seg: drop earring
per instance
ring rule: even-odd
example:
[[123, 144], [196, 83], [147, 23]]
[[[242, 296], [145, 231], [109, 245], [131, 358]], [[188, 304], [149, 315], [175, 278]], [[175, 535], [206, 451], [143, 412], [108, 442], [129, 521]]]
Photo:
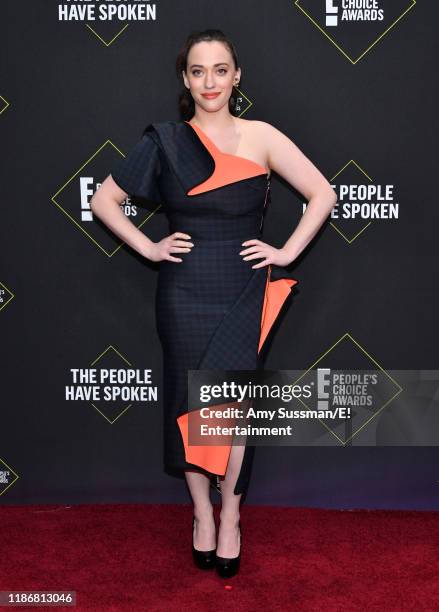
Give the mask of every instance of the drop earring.
[[[232, 108], [237, 114], [240, 109], [239, 100], [237, 93], [233, 92], [230, 99], [230, 103]], [[235, 90], [239, 84], [239, 80], [235, 82], [233, 86]]]

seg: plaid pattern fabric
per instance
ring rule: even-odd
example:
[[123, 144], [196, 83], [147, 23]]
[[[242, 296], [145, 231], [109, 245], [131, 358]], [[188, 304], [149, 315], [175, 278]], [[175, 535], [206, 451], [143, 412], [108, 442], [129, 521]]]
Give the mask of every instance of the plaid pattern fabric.
[[[215, 160], [192, 128], [184, 122], [167, 121], [148, 125], [141, 140], [115, 170], [114, 179], [126, 192], [154, 199], [159, 197], [169, 223], [169, 233], [176, 231], [188, 233], [194, 246], [189, 253], [175, 253], [183, 262], [161, 261], [155, 301], [157, 329], [163, 350], [164, 394], [164, 465], [167, 473], [183, 476], [183, 469], [206, 470], [185, 461], [183, 441], [175, 418], [187, 412], [187, 370], [194, 369], [252, 370], [259, 367], [258, 347], [264, 292], [268, 268], [251, 269], [258, 260], [244, 261], [239, 252], [244, 249], [242, 242], [254, 238], [262, 238], [262, 221], [269, 182], [267, 176], [259, 174], [192, 196], [187, 195], [188, 191], [208, 178], [215, 169]], [[255, 448], [247, 445], [235, 492], [244, 493], [248, 485]], [[276, 277], [287, 276], [277, 266], [273, 266]]]
[[118, 186], [131, 196], [146, 199], [158, 203], [161, 201], [161, 195], [158, 188], [157, 180], [161, 172], [160, 153], [159, 148], [149, 134], [144, 134], [141, 140], [137, 142], [125, 158], [120, 159], [110, 171], [112, 177]]

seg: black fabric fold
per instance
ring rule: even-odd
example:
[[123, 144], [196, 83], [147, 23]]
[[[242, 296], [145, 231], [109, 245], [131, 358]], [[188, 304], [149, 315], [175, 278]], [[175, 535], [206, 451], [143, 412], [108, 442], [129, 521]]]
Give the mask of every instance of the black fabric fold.
[[213, 173], [215, 169], [215, 160], [207, 149], [201, 142], [192, 127], [184, 122], [164, 121], [150, 124], [144, 129], [144, 134], [150, 135], [163, 151], [172, 169], [183, 188], [186, 195], [193, 188], [208, 179]]
[[270, 264], [271, 268], [270, 277], [270, 282], [282, 279], [286, 279], [295, 280], [298, 285], [299, 281], [295, 278], [294, 273], [286, 269], [285, 267], [273, 264]]
[[149, 133], [142, 135], [142, 137], [123, 159], [118, 160], [110, 172], [111, 176], [118, 186], [132, 197], [141, 198], [157, 203], [161, 203], [161, 196], [158, 183], [161, 171], [160, 151], [156, 142]]

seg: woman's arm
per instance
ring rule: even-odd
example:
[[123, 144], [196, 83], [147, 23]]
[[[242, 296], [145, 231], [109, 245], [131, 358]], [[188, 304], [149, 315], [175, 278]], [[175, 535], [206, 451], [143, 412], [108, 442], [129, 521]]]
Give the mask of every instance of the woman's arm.
[[277, 249], [258, 240], [251, 240], [244, 242], [243, 246], [251, 246], [239, 254], [248, 256], [243, 259], [250, 260], [265, 257], [265, 261], [259, 263], [251, 267], [258, 268], [273, 263], [280, 265], [287, 265], [296, 259], [314, 237], [334, 207], [337, 201], [337, 195], [329, 183], [323, 175], [316, 167], [287, 136], [273, 126], [265, 122], [257, 121], [260, 132], [260, 142], [264, 142], [268, 166], [304, 195], [308, 201], [306, 210], [294, 231], [281, 249]]
[[189, 252], [194, 245], [188, 241], [190, 235], [180, 232], [175, 232], [156, 243], [152, 241], [137, 228], [129, 219], [122, 210], [120, 206], [129, 195], [117, 185], [110, 174], [103, 182], [90, 201], [92, 211], [114, 234], [144, 257], [156, 262], [166, 260], [177, 262], [182, 262], [181, 258], [176, 257], [170, 253], [182, 253]]
[[148, 258], [153, 242], [146, 236], [130, 221], [121, 208], [121, 205], [128, 196], [126, 192], [121, 189], [109, 175], [103, 182], [90, 201], [90, 206], [94, 215], [100, 219], [113, 233], [144, 257]]
[[289, 183], [308, 200], [306, 210], [294, 231], [283, 247], [292, 262], [303, 251], [317, 233], [337, 202], [337, 195], [327, 180], [317, 168], [286, 135], [268, 123], [263, 123], [267, 148], [268, 166]]

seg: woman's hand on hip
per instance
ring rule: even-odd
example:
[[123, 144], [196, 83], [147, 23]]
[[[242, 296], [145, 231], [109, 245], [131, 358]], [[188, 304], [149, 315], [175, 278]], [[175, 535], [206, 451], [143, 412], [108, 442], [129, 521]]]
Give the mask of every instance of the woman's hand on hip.
[[185, 253], [190, 252], [194, 244], [186, 240], [191, 238], [191, 236], [182, 232], [174, 232], [174, 233], [151, 245], [146, 256], [149, 260], [157, 262], [165, 260], [181, 263], [183, 259], [173, 256], [172, 253]]
[[239, 253], [241, 254], [246, 261], [263, 258], [265, 260], [251, 267], [254, 269], [264, 267], [270, 264], [285, 266], [291, 263], [291, 259], [287, 252], [282, 248], [276, 248], [258, 239], [252, 239], [244, 242], [241, 246], [248, 247]]

